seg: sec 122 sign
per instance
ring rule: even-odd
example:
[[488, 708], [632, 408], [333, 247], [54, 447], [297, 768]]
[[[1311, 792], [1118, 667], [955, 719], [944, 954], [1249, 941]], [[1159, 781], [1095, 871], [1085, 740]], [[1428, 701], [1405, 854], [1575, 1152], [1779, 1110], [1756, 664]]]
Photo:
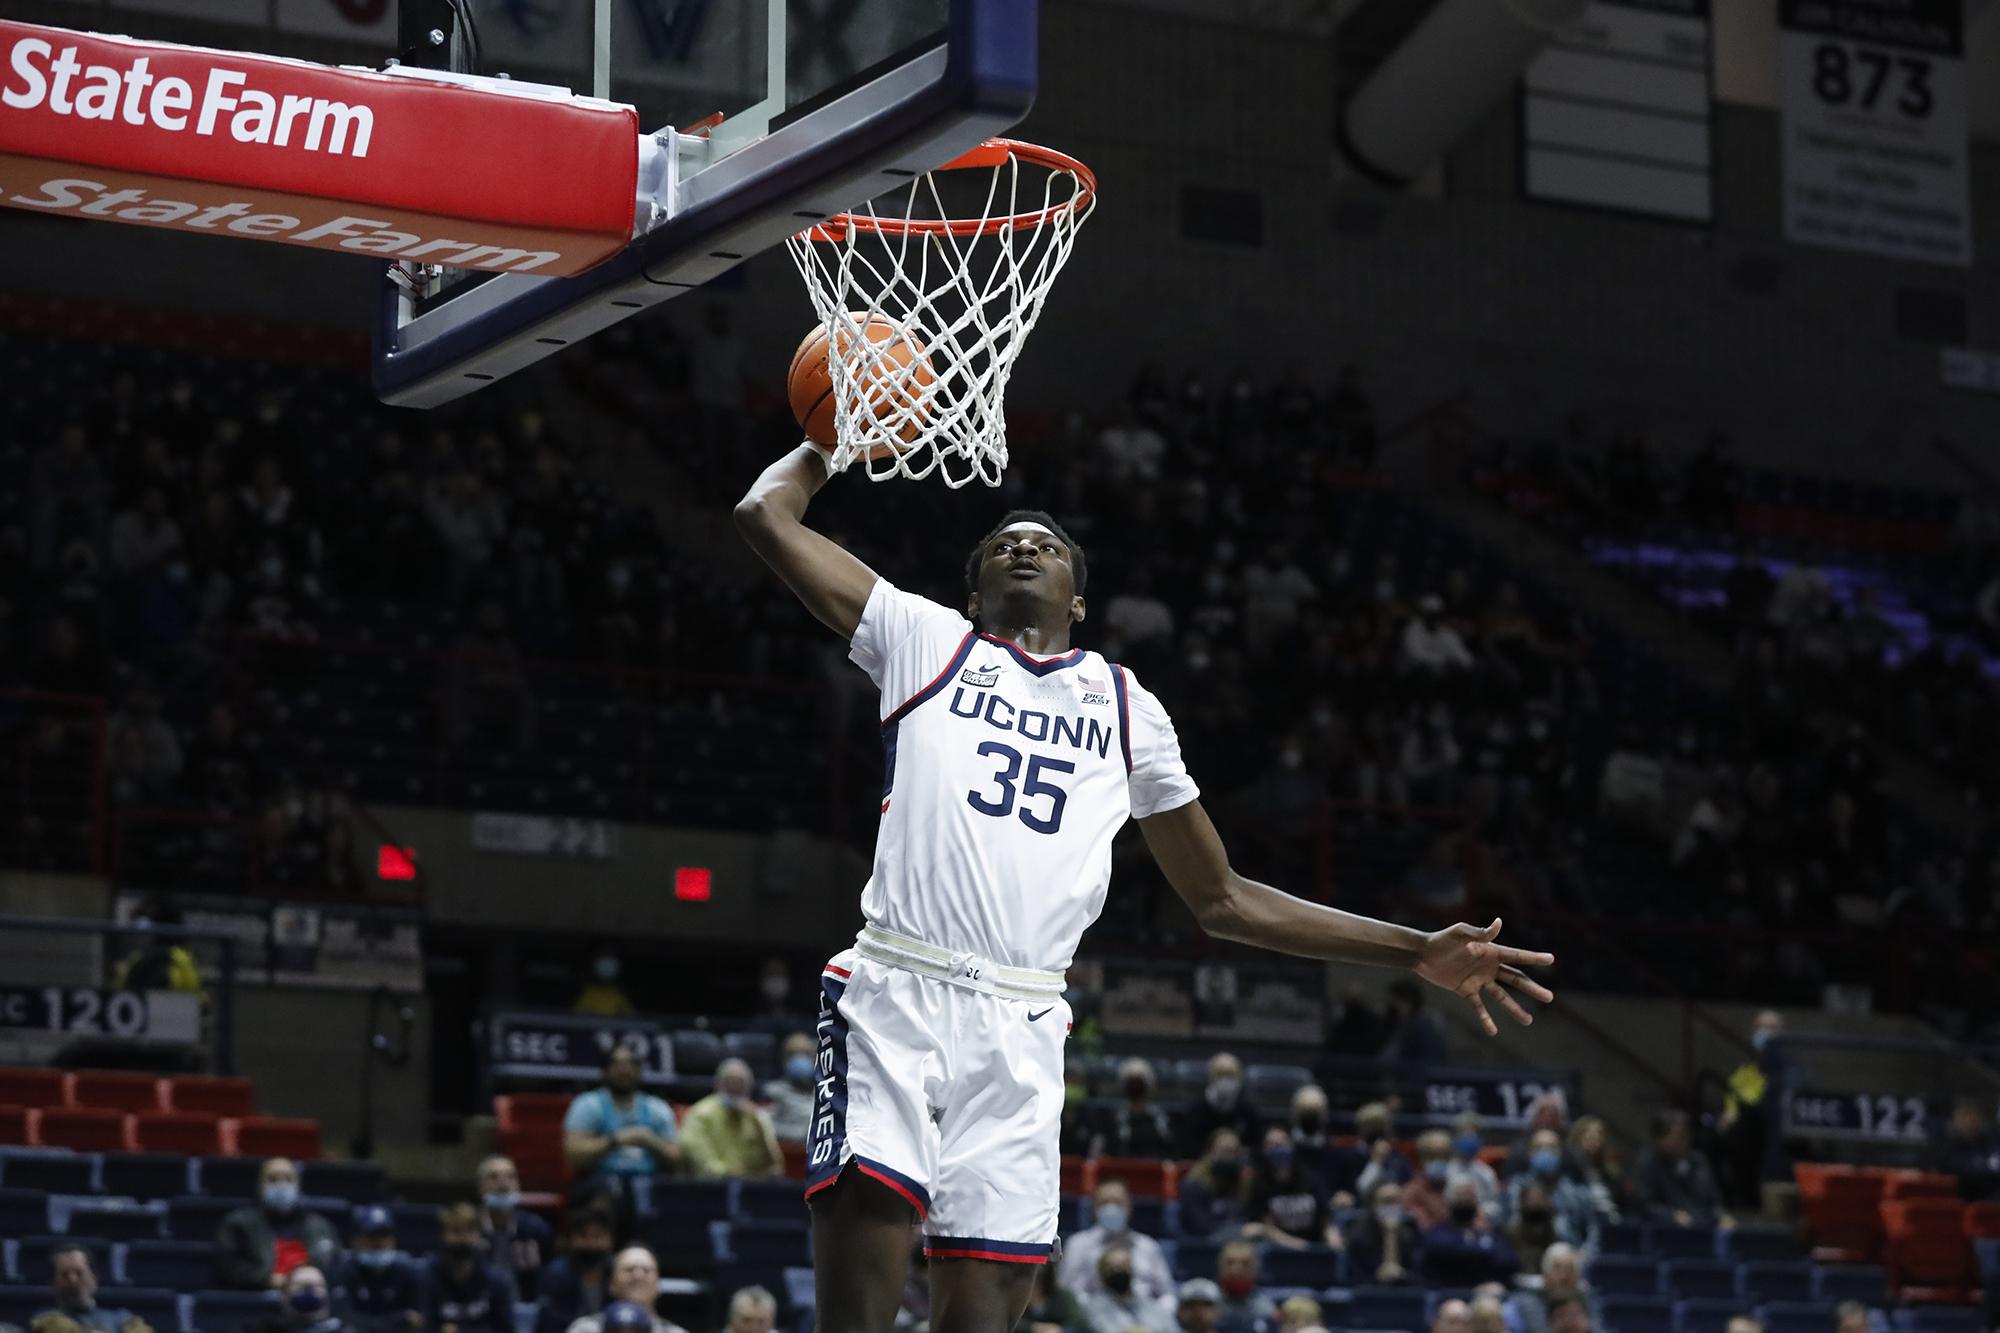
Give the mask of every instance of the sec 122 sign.
[[1882, 1093], [1836, 1093], [1794, 1089], [1788, 1092], [1784, 1105], [1784, 1129], [1788, 1136], [1799, 1138], [1840, 1138], [1879, 1141], [1925, 1141], [1929, 1132], [1927, 1104], [1923, 1098]]

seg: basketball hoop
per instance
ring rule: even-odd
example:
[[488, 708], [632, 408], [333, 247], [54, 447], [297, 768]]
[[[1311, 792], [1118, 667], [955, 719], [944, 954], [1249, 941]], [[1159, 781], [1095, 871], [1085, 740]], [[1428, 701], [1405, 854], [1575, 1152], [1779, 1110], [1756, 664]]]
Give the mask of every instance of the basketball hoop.
[[[953, 489], [977, 479], [996, 486], [1007, 463], [1003, 394], [1013, 365], [1096, 197], [1096, 178], [1085, 165], [1057, 151], [1011, 140], [994, 139], [854, 212], [838, 214], [787, 241], [815, 309], [828, 330], [837, 440], [828, 464], [836, 472], [861, 459], [869, 479], [922, 478], [937, 470]], [[896, 345], [865, 334], [876, 319], [894, 325], [901, 343], [923, 349], [918, 357], [890, 355]]]

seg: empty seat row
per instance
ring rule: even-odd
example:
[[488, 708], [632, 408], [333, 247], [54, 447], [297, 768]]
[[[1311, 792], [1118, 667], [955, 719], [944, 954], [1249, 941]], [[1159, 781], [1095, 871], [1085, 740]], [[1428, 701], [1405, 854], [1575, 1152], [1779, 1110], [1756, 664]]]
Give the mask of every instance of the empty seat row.
[[42, 1067], [0, 1066], [0, 1103], [32, 1108], [61, 1107], [90, 1107], [126, 1111], [173, 1111], [236, 1117], [256, 1116], [254, 1085], [246, 1078], [189, 1075], [167, 1077], [124, 1071], [65, 1071]]
[[[105, 1195], [136, 1199], [163, 1199], [196, 1194], [237, 1197], [257, 1194], [263, 1157], [188, 1157], [176, 1154], [138, 1153], [88, 1153], [17, 1149], [0, 1151], [0, 1188], [70, 1195]], [[375, 1162], [347, 1160], [307, 1160], [299, 1163], [302, 1193], [354, 1203], [379, 1201], [387, 1191], [384, 1169]]]
[[1601, 1295], [1727, 1299], [1743, 1304], [1764, 1301], [1832, 1301], [1858, 1299], [1879, 1304], [1887, 1296], [1887, 1273], [1877, 1265], [1819, 1265], [1795, 1261], [1752, 1261], [1739, 1263], [1708, 1259], [1670, 1259], [1606, 1254], [1598, 1256], [1589, 1266], [1589, 1281]]
[[215, 1155], [286, 1156], [301, 1159], [317, 1158], [321, 1152], [321, 1132], [318, 1120], [257, 1116], [218, 1116], [213, 1113], [153, 1110], [132, 1112], [90, 1107], [28, 1107], [0, 1102], [0, 1146], [60, 1147], [85, 1152], [126, 1151], [157, 1151]]

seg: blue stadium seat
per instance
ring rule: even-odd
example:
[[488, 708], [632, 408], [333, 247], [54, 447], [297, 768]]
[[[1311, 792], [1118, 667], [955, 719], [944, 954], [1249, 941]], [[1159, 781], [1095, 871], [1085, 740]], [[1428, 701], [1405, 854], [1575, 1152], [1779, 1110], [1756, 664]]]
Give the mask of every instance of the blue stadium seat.
[[1291, 1098], [1296, 1089], [1314, 1081], [1311, 1070], [1301, 1065], [1253, 1064], [1246, 1067], [1244, 1077], [1245, 1093], [1254, 1105], [1276, 1109], [1289, 1107]]
[[1177, 1207], [1162, 1198], [1133, 1198], [1131, 1206], [1130, 1226], [1139, 1233], [1157, 1238], [1178, 1234]]
[[1741, 1262], [1782, 1262], [1802, 1260], [1807, 1256], [1795, 1232], [1791, 1228], [1745, 1225], [1740, 1225], [1720, 1234], [1721, 1256]]
[[435, 1205], [425, 1204], [393, 1203], [390, 1207], [399, 1247], [407, 1253], [420, 1255], [434, 1252], [441, 1243], [440, 1209]]
[[1320, 1288], [1336, 1284], [1342, 1280], [1340, 1254], [1324, 1246], [1313, 1246], [1299, 1251], [1270, 1245], [1264, 1252], [1261, 1263], [1262, 1279], [1269, 1286]]
[[1698, 1298], [1735, 1299], [1738, 1294], [1736, 1267], [1732, 1263], [1711, 1259], [1674, 1259], [1664, 1265], [1666, 1290], [1680, 1298]]
[[198, 1162], [198, 1192], [211, 1197], [254, 1198], [260, 1193], [262, 1160], [248, 1157], [204, 1156]]
[[377, 1162], [348, 1160], [330, 1160], [304, 1162], [300, 1169], [301, 1194], [336, 1198], [351, 1204], [380, 1202], [386, 1194], [386, 1175], [383, 1167]]
[[16, 1284], [0, 1286], [0, 1324], [26, 1329], [35, 1315], [50, 1308], [52, 1302], [47, 1284], [38, 1285]]
[[723, 1039], [723, 1050], [727, 1056], [742, 1059], [748, 1063], [760, 1080], [776, 1075], [777, 1069], [777, 1038], [771, 1032], [729, 1032]]
[[210, 1290], [197, 1293], [194, 1298], [192, 1324], [201, 1333], [243, 1333], [252, 1325], [273, 1318], [280, 1307], [279, 1296], [274, 1292], [247, 1292]]
[[100, 1179], [104, 1193], [144, 1200], [169, 1199], [190, 1193], [190, 1159], [179, 1153], [106, 1153], [102, 1158]]
[[[809, 1212], [803, 1198], [803, 1184], [796, 1180], [752, 1181], [738, 1181], [734, 1216], [741, 1219], [791, 1223], [800, 1227], [809, 1224]], [[656, 1189], [655, 1212], [664, 1212]]]
[[1358, 1286], [1353, 1289], [1347, 1316], [1351, 1328], [1419, 1330], [1425, 1328], [1425, 1294], [1421, 1289], [1377, 1286]]
[[151, 1240], [161, 1238], [165, 1209], [151, 1206], [134, 1207], [80, 1207], [70, 1212], [65, 1233], [74, 1238], [98, 1237], [114, 1241]]
[[[656, 1180], [652, 1190], [652, 1210], [659, 1217], [688, 1217], [709, 1220], [727, 1219], [731, 1216], [732, 1196], [732, 1182], [724, 1180]], [[793, 1189], [800, 1189], [794, 1182]]]
[[1619, 1333], [1674, 1333], [1674, 1303], [1659, 1297], [1623, 1296], [1603, 1295], [1600, 1302], [1604, 1328]]
[[1600, 1253], [1607, 1255], [1639, 1255], [1648, 1253], [1647, 1228], [1643, 1223], [1632, 1221], [1621, 1221], [1602, 1226], [1600, 1238]]
[[1605, 1254], [1592, 1261], [1588, 1271], [1589, 1281], [1603, 1296], [1655, 1296], [1661, 1293], [1660, 1266], [1656, 1260], [1634, 1256]]
[[1986, 1281], [2000, 1280], [2000, 1237], [1982, 1237], [1974, 1239], [1972, 1243], [1977, 1262], [1978, 1271]]
[[1755, 1301], [1805, 1302], [1812, 1300], [1813, 1278], [1811, 1265], [1801, 1262], [1748, 1262], [1739, 1265], [1737, 1271], [1737, 1293], [1744, 1298]]
[[113, 1246], [109, 1240], [93, 1237], [45, 1236], [25, 1237], [16, 1246], [15, 1280], [26, 1283], [47, 1283], [52, 1273], [50, 1255], [58, 1247], [72, 1244], [89, 1250], [94, 1271], [103, 1279], [108, 1279], [113, 1272], [112, 1264]]
[[1734, 1297], [1685, 1299], [1678, 1301], [1675, 1307], [1675, 1333], [1725, 1333], [1729, 1319], [1744, 1313], [1742, 1303]]
[[1652, 1228], [1648, 1241], [1649, 1251], [1662, 1259], [1713, 1259], [1717, 1254], [1717, 1230], [1707, 1227], [1687, 1227], [1657, 1226]]
[[142, 1319], [157, 1333], [170, 1333], [180, 1327], [179, 1294], [171, 1290], [152, 1288], [130, 1287], [119, 1288], [101, 1287], [95, 1300], [101, 1308], [127, 1311]]
[[1058, 1226], [1059, 1234], [1066, 1236], [1084, 1227], [1083, 1219], [1087, 1211], [1084, 1205], [1084, 1196], [1077, 1193], [1065, 1193], [1060, 1196]]
[[728, 1238], [731, 1260], [736, 1266], [753, 1267], [766, 1272], [786, 1267], [810, 1266], [811, 1260], [809, 1232], [786, 1223], [750, 1222], [730, 1223]]
[[816, 1281], [814, 1271], [810, 1268], [791, 1267], [784, 1270], [782, 1284], [775, 1292], [790, 1310], [811, 1312], [815, 1308]]
[[215, 1251], [213, 1241], [190, 1241], [133, 1241], [126, 1249], [123, 1275], [126, 1282], [139, 1287], [167, 1288], [185, 1293], [199, 1290], [214, 1281]]
[[1920, 1305], [1895, 1309], [1891, 1316], [1895, 1327], [1902, 1333], [1978, 1333], [1984, 1324], [1979, 1311], [1974, 1307], [1939, 1305]]
[[48, 1214], [48, 1196], [45, 1191], [7, 1188], [0, 1190], [0, 1237], [44, 1233], [51, 1230]]
[[1764, 1326], [1764, 1333], [1826, 1333], [1835, 1326], [1835, 1305], [1825, 1303], [1787, 1300], [1765, 1302], [1758, 1311]]
[[676, 1074], [683, 1076], [705, 1077], [712, 1074], [723, 1057], [721, 1041], [715, 1033], [701, 1029], [676, 1030], [672, 1034], [672, 1044]]
[[61, 1151], [7, 1153], [0, 1168], [0, 1180], [9, 1188], [39, 1189], [52, 1194], [91, 1194], [96, 1192], [95, 1179], [98, 1158], [96, 1154]]
[[218, 1198], [198, 1196], [185, 1196], [169, 1201], [167, 1231], [169, 1239], [214, 1242], [222, 1220], [231, 1210], [250, 1205], [248, 1198]]
[[1221, 1245], [1219, 1241], [1194, 1238], [1182, 1238], [1177, 1245], [1173, 1271], [1176, 1277], [1183, 1281], [1194, 1277], [1214, 1278], [1217, 1268], [1217, 1259]]
[[1813, 1295], [1816, 1300], [1836, 1303], [1847, 1300], [1856, 1300], [1872, 1306], [1887, 1305], [1888, 1287], [1886, 1270], [1878, 1265], [1854, 1264], [1820, 1265], [1815, 1268]]

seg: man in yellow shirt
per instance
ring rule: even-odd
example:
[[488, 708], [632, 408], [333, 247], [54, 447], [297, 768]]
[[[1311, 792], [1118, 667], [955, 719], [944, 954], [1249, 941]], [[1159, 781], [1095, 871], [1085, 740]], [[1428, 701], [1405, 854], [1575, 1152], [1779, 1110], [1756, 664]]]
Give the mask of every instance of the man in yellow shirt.
[[769, 1116], [751, 1100], [752, 1072], [744, 1060], [731, 1058], [722, 1062], [715, 1076], [715, 1092], [692, 1105], [680, 1124], [680, 1143], [690, 1171], [698, 1177], [776, 1177], [783, 1173], [783, 1160]]

